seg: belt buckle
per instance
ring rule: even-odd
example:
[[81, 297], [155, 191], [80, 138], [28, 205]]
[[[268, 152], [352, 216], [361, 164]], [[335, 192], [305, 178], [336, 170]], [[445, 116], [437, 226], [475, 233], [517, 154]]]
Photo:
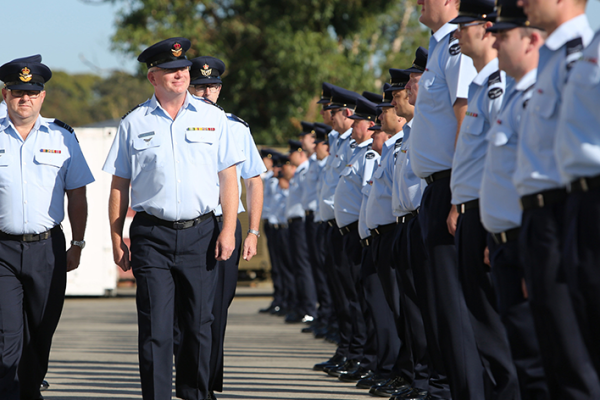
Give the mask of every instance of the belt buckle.
[[24, 234], [22, 238], [23, 241], [26, 242], [30, 242], [37, 241], [41, 240], [38, 238], [41, 237], [37, 234]]
[[181, 221], [177, 221], [173, 222], [173, 229], [177, 230], [181, 230], [185, 228], [185, 223]]
[[405, 216], [400, 217], [402, 218], [402, 222], [403, 224], [406, 223], [406, 218], [408, 217]]
[[508, 237], [507, 239], [506, 231], [504, 231], [500, 233], [501, 243], [502, 243], [504, 244], [508, 242]]
[[466, 203], [462, 203], [460, 206], [460, 213], [463, 214], [465, 213], [466, 207]]
[[545, 205], [544, 201], [544, 197], [542, 193], [540, 193], [536, 195], [536, 199], [537, 201], [538, 207], [543, 208]]
[[581, 177], [579, 181], [580, 181], [581, 188], [583, 192], [587, 192], [589, 191], [589, 187], [587, 182], [587, 178], [583, 177]]
[[378, 235], [381, 235], [381, 233], [378, 228], [374, 228], [376, 229], [373, 229], [373, 232]]

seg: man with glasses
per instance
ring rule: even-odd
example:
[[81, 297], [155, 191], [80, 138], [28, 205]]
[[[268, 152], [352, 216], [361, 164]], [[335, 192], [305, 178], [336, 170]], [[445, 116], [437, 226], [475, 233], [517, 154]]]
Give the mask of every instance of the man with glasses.
[[[227, 122], [232, 135], [237, 144], [239, 149], [245, 156], [246, 160], [236, 167], [239, 196], [242, 192], [240, 178], [243, 178], [246, 189], [246, 203], [248, 207], [248, 223], [249, 229], [244, 240], [242, 257], [247, 261], [256, 255], [263, 201], [263, 183], [261, 175], [266, 169], [254, 141], [247, 123], [240, 118], [232, 114], [227, 114]], [[210, 373], [211, 377], [209, 383], [211, 391], [222, 391], [223, 385], [223, 351], [228, 309], [235, 295], [242, 242], [241, 224], [238, 218], [236, 225], [236, 243], [234, 251], [229, 259], [218, 263], [218, 280], [213, 307], [213, 314], [215, 319], [212, 325], [212, 349]], [[191, 60], [192, 64], [190, 71], [191, 77], [189, 91], [193, 94], [217, 103], [222, 87], [221, 75], [225, 72], [225, 65], [222, 60], [209, 56], [201, 56]], [[220, 206], [214, 212], [221, 229], [223, 220], [222, 210]], [[238, 206], [238, 213], [245, 212], [244, 208], [240, 199]]]
[[[3, 400], [41, 400], [40, 388], [47, 371], [51, 342], [62, 311], [66, 286], [66, 273], [78, 267], [82, 250], [85, 246], [84, 235], [87, 217], [86, 185], [94, 181], [72, 128], [60, 121], [43, 118], [39, 114], [46, 95], [44, 85], [52, 76], [50, 69], [41, 62], [41, 55], [13, 60], [0, 67], [0, 78], [5, 84], [2, 94], [7, 106], [6, 114], [0, 117], [0, 316], [0, 339], [2, 343], [0, 351], [0, 392]], [[64, 217], [64, 202], [65, 192], [68, 199], [67, 210], [72, 231], [71, 247], [66, 251], [65, 238], [60, 225]]]
[[[172, 394], [173, 328], [176, 319], [180, 332], [176, 358], [176, 396], [190, 400], [209, 399], [209, 369], [211, 350], [212, 307], [217, 281], [216, 262], [229, 259], [235, 248], [236, 212], [238, 208], [239, 196], [235, 166], [244, 160], [244, 155], [239, 151], [231, 134], [225, 113], [208, 100], [195, 97], [188, 93], [191, 62], [184, 57], [191, 44], [188, 39], [177, 37], [161, 41], [143, 51], [137, 59], [148, 66], [147, 78], [154, 87], [154, 96], [134, 109], [122, 120], [103, 169], [113, 175], [109, 205], [109, 214], [115, 262], [124, 270], [132, 269], [137, 282], [137, 300], [139, 335], [139, 356], [143, 399], [170, 399]], [[131, 262], [129, 258], [129, 249], [123, 240], [122, 231], [128, 207], [130, 187], [132, 208], [136, 213], [130, 229], [131, 245]], [[224, 214], [220, 232], [213, 212], [220, 203]]]

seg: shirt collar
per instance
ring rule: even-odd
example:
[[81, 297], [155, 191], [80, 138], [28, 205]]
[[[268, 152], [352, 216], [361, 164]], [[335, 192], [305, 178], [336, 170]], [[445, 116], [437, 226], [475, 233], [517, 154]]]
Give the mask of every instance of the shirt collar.
[[[158, 101], [154, 93], [149, 102], [147, 110], [146, 115], [153, 113], [159, 107], [167, 116], [168, 114], [162, 107]], [[190, 100], [193, 96], [188, 92], [186, 92], [186, 96], [183, 104], [180, 110], [188, 108], [188, 107], [195, 111], [196, 111], [196, 108]], [[203, 101], [199, 99], [195, 101]]]
[[361, 148], [365, 147], [373, 142], [373, 139], [371, 138], [359, 144], [357, 144], [358, 149], [359, 148]]
[[485, 65], [485, 66], [475, 77], [472, 82], [479, 86], [483, 86], [487, 81], [490, 75], [495, 72], [498, 71], [499, 67], [498, 58], [495, 58]]
[[457, 25], [448, 22], [445, 24], [437, 31], [432, 35], [434, 39], [438, 42], [440, 42], [445, 36], [454, 31], [457, 29]]
[[404, 136], [404, 132], [405, 131], [401, 130], [387, 140], [386, 140], [384, 144], [387, 148], [388, 147], [395, 145], [396, 141]]
[[316, 152], [312, 152], [314, 153], [309, 157], [309, 160], [314, 161], [318, 160], [317, 159]]
[[521, 79], [515, 86], [515, 89], [519, 91], [523, 91], [527, 89], [533, 85], [536, 81], [537, 77], [537, 68], [534, 68], [534, 69], [525, 74]]
[[297, 167], [296, 173], [297, 173], [307, 168], [310, 161], [306, 160]]
[[340, 135], [340, 139], [346, 139], [350, 136], [352, 132], [352, 128], [350, 128], [342, 134]]
[[560, 25], [546, 40], [544, 46], [545, 46], [552, 51], [556, 51], [566, 43], [575, 38], [583, 36], [586, 31], [590, 29], [588, 20], [585, 14], [582, 14]]
[[327, 156], [325, 157], [321, 160], [317, 160], [318, 165], [321, 167], [325, 165], [328, 157], [330, 156]]

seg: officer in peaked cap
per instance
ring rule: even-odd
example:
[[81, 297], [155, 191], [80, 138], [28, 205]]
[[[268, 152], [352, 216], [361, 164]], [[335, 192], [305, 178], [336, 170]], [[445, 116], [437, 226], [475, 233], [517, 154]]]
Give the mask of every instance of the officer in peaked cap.
[[332, 121], [331, 120], [331, 112], [325, 108], [330, 104], [331, 100], [332, 92], [331, 92], [334, 85], [323, 81], [321, 96], [317, 103], [322, 105], [320, 112], [324, 123], [331, 126]]
[[383, 98], [382, 94], [370, 92], [368, 91], [363, 91], [362, 94], [363, 97], [372, 102], [376, 104], [377, 104], [381, 103]]
[[[242, 258], [248, 261], [256, 254], [260, 223], [261, 205], [263, 201], [264, 189], [261, 175], [266, 169], [263, 163], [247, 123], [235, 115], [228, 113], [227, 120], [230, 131], [240, 150], [244, 153], [246, 160], [236, 166], [239, 195], [242, 194], [240, 178], [243, 178], [246, 189], [246, 203], [250, 208], [248, 212], [248, 224], [249, 228], [242, 246], [242, 237], [241, 224], [238, 218], [236, 225], [236, 245], [234, 253], [228, 260], [220, 262], [218, 267], [219, 275], [213, 308], [213, 314], [215, 318], [212, 325], [211, 377], [209, 383], [211, 392], [223, 390], [223, 350], [228, 308], [234, 298], [240, 259], [239, 254], [242, 250]], [[225, 63], [217, 58], [209, 56], [201, 56], [191, 60], [192, 64], [190, 71], [190, 84], [189, 91], [193, 94], [203, 97], [216, 104], [222, 88], [221, 76], [225, 71]], [[222, 223], [222, 211], [220, 206], [214, 211], [220, 228]], [[238, 214], [245, 211], [240, 199], [238, 206]]]
[[516, 28], [535, 28], [530, 22], [522, 7], [517, 5], [518, 0], [498, 0], [496, 6], [496, 17], [494, 25], [488, 28], [487, 31], [495, 33], [500, 31], [513, 29]]
[[415, 58], [410, 68], [404, 70], [404, 72], [409, 73], [421, 73], [425, 72], [428, 58], [428, 50], [420, 46], [416, 49]]
[[[228, 260], [236, 248], [236, 226], [239, 196], [236, 168], [248, 156], [238, 149], [239, 138], [234, 137], [226, 114], [211, 101], [193, 96], [188, 91], [190, 80], [189, 67], [193, 64], [184, 55], [191, 45], [188, 39], [177, 37], [164, 40], [143, 51], [137, 59], [148, 66], [147, 78], [154, 87], [154, 95], [125, 116], [122, 120], [105, 163], [103, 170], [113, 175], [109, 214], [115, 262], [125, 271], [132, 269], [138, 283], [137, 300], [139, 336], [139, 360], [143, 399], [171, 398], [173, 365], [174, 325], [176, 320], [180, 333], [175, 359], [177, 397], [195, 400], [211, 398], [209, 382], [211, 356], [211, 337], [212, 313], [218, 279], [217, 261]], [[131, 187], [131, 207], [136, 213], [131, 226], [131, 262], [128, 247], [122, 239], [122, 230], [129, 203]], [[221, 230], [213, 213], [221, 205], [223, 220]], [[182, 243], [186, 250], [187, 257], [178, 257]]]
[[350, 108], [354, 108], [356, 105], [356, 100], [361, 96], [357, 93], [340, 87], [334, 86], [331, 90], [331, 100], [329, 105], [325, 107], [325, 109], [334, 110], [332, 109]]
[[388, 88], [384, 91], [388, 92], [392, 92], [402, 90], [404, 90], [407, 83], [410, 78], [410, 71], [400, 69], [392, 68], [388, 70], [391, 78], [390, 77], [390, 82]]
[[[47, 369], [52, 339], [62, 311], [66, 285], [66, 273], [78, 267], [82, 250], [85, 246], [84, 236], [87, 216], [86, 185], [94, 181], [72, 128], [63, 122], [44, 118], [39, 114], [46, 96], [44, 85], [52, 76], [51, 70], [41, 62], [41, 56], [36, 55], [10, 61], [0, 67], [0, 78], [5, 84], [2, 94], [7, 106], [6, 112], [0, 119], [0, 182], [11, 183], [0, 190], [0, 306], [2, 341], [0, 392], [4, 400], [41, 399], [40, 391]], [[60, 224], [65, 217], [65, 193], [68, 199], [67, 209], [70, 219], [72, 238], [68, 251]]]
[[496, 15], [495, 10], [495, 0], [461, 0], [458, 16], [450, 22], [454, 24], [466, 24], [481, 21], [493, 21]]
[[313, 134], [315, 133], [314, 129], [314, 125], [315, 124], [304, 121], [301, 121], [301, 123], [302, 131], [297, 135], [302, 136], [308, 134]]
[[[315, 160], [315, 156], [313, 156], [315, 149], [315, 135], [314, 124], [305, 121], [301, 121], [302, 131], [298, 133], [299, 139], [303, 149], [307, 152], [307, 156], [311, 162]], [[315, 187], [311, 187], [311, 191], [313, 191]]]

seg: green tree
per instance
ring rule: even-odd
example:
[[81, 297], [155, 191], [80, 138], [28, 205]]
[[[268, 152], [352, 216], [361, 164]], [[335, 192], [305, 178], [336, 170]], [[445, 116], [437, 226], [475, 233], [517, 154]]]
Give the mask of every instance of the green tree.
[[[249, 122], [258, 143], [281, 143], [298, 132], [300, 119], [315, 120], [318, 110], [315, 103], [324, 80], [357, 91], [380, 91], [382, 82], [388, 80], [388, 67], [406, 68], [411, 64], [417, 45], [426, 46], [428, 33], [417, 22], [416, 0], [150, 0], [96, 0], [101, 1], [123, 2], [123, 6], [117, 17], [117, 30], [112, 39], [115, 49], [135, 57], [148, 45], [168, 37], [181, 36], [189, 38], [193, 42], [187, 58], [203, 55], [210, 55], [221, 58], [227, 65], [220, 105]], [[145, 66], [140, 66], [140, 74], [145, 70]]]

